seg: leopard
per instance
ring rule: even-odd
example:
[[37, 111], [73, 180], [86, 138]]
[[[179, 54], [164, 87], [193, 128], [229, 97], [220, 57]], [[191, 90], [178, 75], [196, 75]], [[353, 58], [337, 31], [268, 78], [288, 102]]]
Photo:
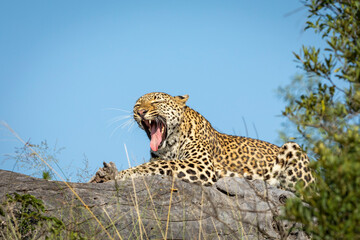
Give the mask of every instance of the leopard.
[[138, 166], [118, 172], [115, 177], [116, 180], [124, 180], [129, 178], [154, 175], [168, 175], [183, 181], [208, 186], [214, 185], [220, 179], [226, 177], [237, 177], [249, 180], [260, 179], [271, 185], [287, 190], [294, 191], [297, 182], [302, 181], [305, 187], [314, 181], [309, 165], [310, 161], [307, 155], [296, 142], [288, 142], [280, 147], [265, 141], [247, 137], [224, 134], [216, 130], [204, 116], [186, 105], [190, 95], [174, 96], [161, 92], [153, 92], [141, 96], [136, 102], [133, 109], [133, 116], [139, 127], [145, 131], [150, 141], [150, 148], [151, 160]]

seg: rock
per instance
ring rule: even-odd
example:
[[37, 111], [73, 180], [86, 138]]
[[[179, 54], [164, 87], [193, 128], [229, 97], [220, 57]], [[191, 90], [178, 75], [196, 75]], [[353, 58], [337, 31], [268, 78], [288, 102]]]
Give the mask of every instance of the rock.
[[[69, 183], [69, 184], [99, 220], [106, 230], [103, 229], [81, 202], [63, 182], [43, 180], [12, 172], [0, 170], [0, 202], [4, 201], [8, 193], [30, 194], [43, 201], [46, 208], [46, 215], [61, 219], [65, 224], [67, 232], [74, 231], [81, 236], [96, 239], [110, 239], [109, 235], [117, 239], [216, 239], [308, 239], [306, 235], [299, 231], [287, 232], [293, 224], [276, 219], [285, 198], [294, 197], [292, 193], [269, 186], [265, 186], [263, 181], [250, 181], [239, 178], [225, 178], [220, 180], [213, 187], [205, 187], [177, 180], [167, 176], [151, 176], [120, 181], [111, 180], [116, 167], [113, 163], [104, 164], [104, 168], [92, 178], [92, 183]], [[6, 222], [5, 216], [1, 219]]]

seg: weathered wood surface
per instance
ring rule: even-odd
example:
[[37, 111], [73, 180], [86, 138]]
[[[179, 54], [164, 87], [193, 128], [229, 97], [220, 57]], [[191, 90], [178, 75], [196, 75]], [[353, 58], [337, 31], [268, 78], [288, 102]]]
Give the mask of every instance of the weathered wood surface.
[[[214, 187], [204, 187], [175, 180], [166, 176], [148, 176], [150, 177], [132, 179], [117, 182], [113, 180], [102, 183], [69, 183], [104, 226], [114, 239], [183, 239], [281, 239], [282, 237], [279, 233], [285, 234], [292, 225], [276, 220], [275, 216], [286, 198], [294, 194], [269, 186], [265, 186], [263, 181], [254, 181], [250, 183], [244, 179], [234, 178], [226, 178], [219, 181]], [[22, 194], [28, 193], [42, 200], [47, 208], [47, 215], [57, 217], [65, 223], [67, 230], [77, 232], [85, 236], [91, 236], [95, 239], [109, 239], [108, 236], [91, 215], [63, 182], [43, 180], [12, 172], [0, 170], [0, 202], [4, 200], [7, 194], [17, 193]], [[307, 239], [303, 233], [295, 231], [287, 235], [287, 239]]]

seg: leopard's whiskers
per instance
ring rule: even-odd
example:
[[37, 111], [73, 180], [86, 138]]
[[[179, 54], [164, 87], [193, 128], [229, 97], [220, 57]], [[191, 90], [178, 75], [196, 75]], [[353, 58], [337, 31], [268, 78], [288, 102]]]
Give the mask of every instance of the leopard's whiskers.
[[116, 123], [125, 119], [132, 119], [133, 121], [132, 116], [133, 115], [125, 115], [123, 116], [118, 116], [111, 119], [109, 121], [108, 127]]
[[122, 109], [120, 108], [107, 108], [104, 110], [113, 110], [120, 111], [128, 113], [131, 113], [131, 111]]
[[114, 124], [122, 120], [127, 119], [129, 119], [122, 123], [115, 127], [115, 128], [112, 132], [110, 136], [111, 138], [117, 130], [121, 128], [127, 128], [129, 132], [130, 131], [135, 122], [135, 121], [132, 117], [126, 116], [127, 117], [123, 117], [115, 119], [111, 125], [110, 123], [110, 127], [113, 123]]
[[[117, 125], [112, 131], [110, 135], [111, 138], [116, 132], [118, 130], [122, 128], [128, 128], [128, 131], [130, 131], [135, 122], [134, 118], [133, 120], [133, 115], [131, 111], [126, 110], [119, 108], [107, 108], [104, 110], [112, 110], [124, 112], [129, 114], [117, 116], [109, 120], [108, 123], [107, 127], [109, 127], [113, 125]], [[127, 120], [120, 124], [118, 123], [124, 120]]]

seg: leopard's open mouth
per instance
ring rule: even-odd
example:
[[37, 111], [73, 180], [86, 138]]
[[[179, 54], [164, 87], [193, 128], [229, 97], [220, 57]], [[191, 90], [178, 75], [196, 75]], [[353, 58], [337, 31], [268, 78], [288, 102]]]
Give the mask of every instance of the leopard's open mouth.
[[162, 145], [167, 136], [167, 128], [165, 120], [162, 117], [158, 116], [153, 120], [148, 120], [142, 119], [141, 123], [148, 136], [150, 140], [150, 146], [153, 151], [158, 151], [158, 150]]

